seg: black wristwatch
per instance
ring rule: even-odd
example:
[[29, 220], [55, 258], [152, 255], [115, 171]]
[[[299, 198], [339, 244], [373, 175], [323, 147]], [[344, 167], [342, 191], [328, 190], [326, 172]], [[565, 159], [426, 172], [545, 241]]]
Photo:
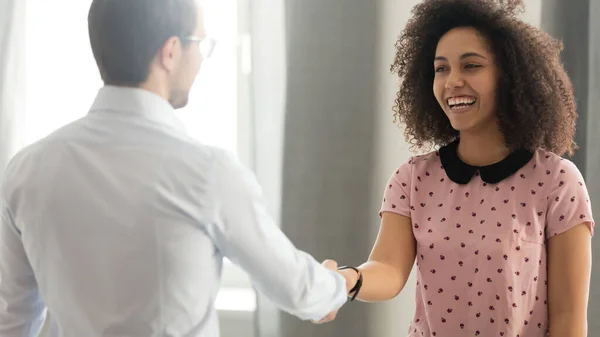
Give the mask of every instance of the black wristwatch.
[[363, 281], [363, 277], [361, 272], [357, 268], [349, 266], [340, 266], [342, 267], [338, 267], [338, 270], [352, 269], [352, 270], [356, 271], [358, 275], [358, 279], [354, 287], [350, 290], [348, 294], [352, 296], [350, 300], [350, 301], [354, 301], [358, 294], [362, 286]]

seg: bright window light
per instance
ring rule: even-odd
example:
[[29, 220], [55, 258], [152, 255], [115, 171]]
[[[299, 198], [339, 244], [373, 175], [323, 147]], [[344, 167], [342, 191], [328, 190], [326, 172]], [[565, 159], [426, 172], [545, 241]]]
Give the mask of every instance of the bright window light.
[[256, 309], [256, 292], [251, 288], [234, 288], [222, 287], [217, 296], [215, 304], [217, 310], [224, 311], [231, 311], [254, 312]]
[[237, 154], [238, 129], [237, 125], [238, 101], [238, 24], [237, 1], [227, 0], [202, 2], [205, 15], [205, 24], [208, 35], [217, 41], [213, 55], [205, 61], [190, 94], [190, 101], [186, 107], [178, 111], [178, 115], [185, 125], [191, 135], [203, 143], [220, 147]]
[[34, 142], [66, 124], [86, 115], [102, 83], [89, 44], [87, 24], [87, 13], [91, 4], [91, 0], [48, 1], [44, 0], [27, 0], [26, 33], [26, 72], [25, 127], [22, 134], [26, 144]]

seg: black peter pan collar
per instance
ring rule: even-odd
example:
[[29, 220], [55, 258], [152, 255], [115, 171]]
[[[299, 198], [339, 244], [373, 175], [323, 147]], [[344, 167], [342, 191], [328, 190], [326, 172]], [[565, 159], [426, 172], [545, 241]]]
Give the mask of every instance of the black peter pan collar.
[[501, 161], [491, 165], [478, 167], [470, 165], [464, 162], [458, 157], [457, 150], [459, 138], [451, 143], [441, 148], [439, 152], [442, 165], [449, 179], [458, 184], [467, 184], [472, 178], [475, 173], [479, 171], [482, 180], [487, 183], [494, 184], [498, 183], [507, 178], [515, 173], [529, 162], [533, 156], [533, 153], [527, 150], [517, 150], [513, 152]]

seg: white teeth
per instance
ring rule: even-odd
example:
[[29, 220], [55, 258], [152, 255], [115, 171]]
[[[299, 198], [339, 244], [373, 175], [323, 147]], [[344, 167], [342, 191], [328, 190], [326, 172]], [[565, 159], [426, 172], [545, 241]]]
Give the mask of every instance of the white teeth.
[[456, 98], [449, 98], [447, 101], [450, 106], [452, 106], [460, 104], [471, 104], [475, 102], [475, 99], [471, 97], [460, 97]]
[[468, 109], [472, 106], [469, 105], [460, 105], [456, 106], [452, 106], [451, 109], [453, 111], [460, 111]]

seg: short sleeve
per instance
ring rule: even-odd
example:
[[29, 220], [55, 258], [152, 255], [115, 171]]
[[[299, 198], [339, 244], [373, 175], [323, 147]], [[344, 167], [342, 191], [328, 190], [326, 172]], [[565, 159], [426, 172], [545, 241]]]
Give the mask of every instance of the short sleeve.
[[579, 170], [571, 161], [565, 159], [559, 161], [559, 165], [554, 173], [550, 188], [547, 213], [546, 218], [546, 238], [560, 234], [580, 224], [584, 223], [588, 224], [593, 235], [594, 223], [589, 195], [583, 178]]
[[379, 215], [381, 216], [384, 212], [390, 212], [405, 216], [410, 218], [410, 197], [411, 185], [413, 162], [414, 158], [410, 157], [408, 161], [401, 165], [391, 176], [385, 188], [382, 204]]

